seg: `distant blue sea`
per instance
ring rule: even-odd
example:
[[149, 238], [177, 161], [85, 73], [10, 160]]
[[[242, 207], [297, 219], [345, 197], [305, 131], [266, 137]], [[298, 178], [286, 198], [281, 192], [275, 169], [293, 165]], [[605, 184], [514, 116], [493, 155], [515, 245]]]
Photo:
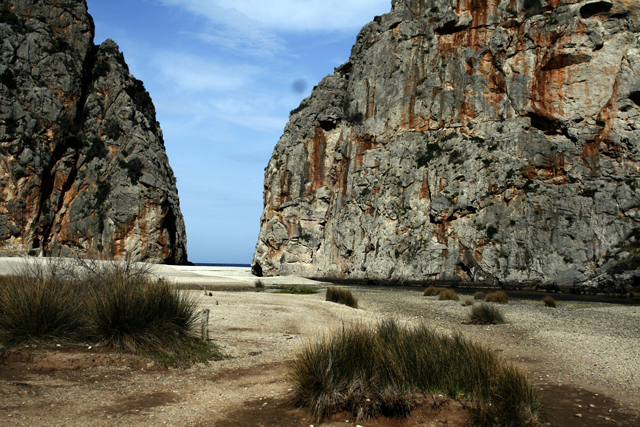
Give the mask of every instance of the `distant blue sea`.
[[251, 264], [235, 264], [215, 263], [193, 263], [197, 266], [201, 266], [222, 267], [251, 267]]

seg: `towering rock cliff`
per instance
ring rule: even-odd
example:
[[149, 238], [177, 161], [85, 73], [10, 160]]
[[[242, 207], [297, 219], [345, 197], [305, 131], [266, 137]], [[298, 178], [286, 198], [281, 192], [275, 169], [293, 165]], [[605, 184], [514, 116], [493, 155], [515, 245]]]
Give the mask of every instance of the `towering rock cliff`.
[[454, 280], [512, 283], [538, 283], [567, 288], [591, 279], [590, 286], [602, 286], [599, 274], [616, 274], [639, 267], [640, 172], [640, 2], [628, 0], [393, 0], [391, 13], [376, 18], [361, 30], [348, 61], [325, 78], [292, 114], [265, 172], [264, 211], [253, 264], [254, 274], [279, 274], [375, 281]]
[[0, 231], [0, 252], [58, 255], [88, 255], [167, 263], [187, 262], [185, 229], [174, 177], [166, 156], [162, 135], [151, 99], [141, 82], [132, 77], [116, 43], [108, 39], [100, 47], [94, 46], [94, 24], [87, 11], [86, 0], [0, 0]]

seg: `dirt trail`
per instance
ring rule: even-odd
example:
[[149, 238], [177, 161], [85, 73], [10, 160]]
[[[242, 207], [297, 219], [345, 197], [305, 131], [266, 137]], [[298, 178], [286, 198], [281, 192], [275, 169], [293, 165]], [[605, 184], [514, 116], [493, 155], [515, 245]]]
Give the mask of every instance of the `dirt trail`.
[[[628, 340], [639, 342], [637, 329], [619, 336], [607, 329], [600, 331], [587, 321], [570, 325], [572, 334], [584, 333], [604, 348], [609, 344], [619, 350], [606, 356], [622, 359], [614, 363], [631, 365], [630, 379], [615, 378], [617, 371], [593, 372], [593, 366], [578, 366], [575, 361], [589, 361], [590, 353], [570, 340], [558, 340], [557, 335], [569, 333], [563, 315], [580, 320], [599, 316], [629, 325], [638, 325], [640, 307], [621, 307], [608, 304], [573, 310], [566, 306], [555, 312], [541, 310], [532, 303], [511, 303], [503, 307], [509, 324], [489, 327], [462, 325], [467, 309], [458, 302], [443, 302], [421, 296], [419, 292], [353, 288], [360, 298], [361, 309], [356, 310], [324, 301], [322, 293], [314, 295], [294, 295], [248, 292], [212, 292], [211, 297], [193, 290], [203, 308], [209, 308], [211, 337], [231, 358], [185, 370], [160, 370], [130, 355], [99, 352], [94, 349], [71, 351], [58, 347], [46, 351], [30, 348], [14, 352], [0, 367], [0, 425], [5, 426], [278, 426], [354, 426], [353, 419], [343, 413], [318, 425], [305, 411], [289, 407], [285, 400], [289, 385], [286, 373], [286, 363], [306, 338], [327, 332], [345, 322], [371, 323], [392, 315], [401, 322], [414, 323], [422, 320], [444, 334], [456, 329], [521, 365], [541, 389], [550, 414], [550, 426], [638, 426], [640, 422], [634, 389], [638, 392], [637, 358], [625, 362], [625, 358], [635, 357], [626, 346]], [[429, 399], [406, 420], [375, 419], [360, 425], [366, 426], [417, 426], [464, 425], [465, 413], [459, 403]]]

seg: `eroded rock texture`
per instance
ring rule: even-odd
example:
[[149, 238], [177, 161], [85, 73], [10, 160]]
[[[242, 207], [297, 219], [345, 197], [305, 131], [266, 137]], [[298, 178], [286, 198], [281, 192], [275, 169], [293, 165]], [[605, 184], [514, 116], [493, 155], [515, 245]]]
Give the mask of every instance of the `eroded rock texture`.
[[606, 271], [622, 259], [634, 265], [635, 233], [640, 217], [639, 164], [640, 130], [640, 3], [636, 1], [514, 0], [393, 0], [391, 12], [366, 25], [358, 36], [349, 61], [323, 80], [292, 114], [265, 172], [264, 211], [253, 264], [254, 273], [380, 281], [455, 280], [518, 283], [547, 282], [569, 287]]
[[67, 256], [78, 254], [148, 262], [182, 263], [187, 262], [185, 229], [173, 173], [169, 165], [152, 101], [143, 84], [132, 76], [116, 44], [109, 39], [98, 47], [93, 45], [94, 29], [85, 0], [2, 0], [0, 15], [0, 239], [6, 253], [25, 252]]

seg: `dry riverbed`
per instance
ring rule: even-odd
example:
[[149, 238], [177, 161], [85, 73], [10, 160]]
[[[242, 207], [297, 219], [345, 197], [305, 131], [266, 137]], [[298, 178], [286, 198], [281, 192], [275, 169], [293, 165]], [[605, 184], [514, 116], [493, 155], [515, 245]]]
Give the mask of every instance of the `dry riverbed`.
[[[464, 325], [470, 308], [453, 301], [437, 301], [436, 297], [423, 297], [420, 290], [367, 287], [351, 287], [361, 303], [357, 310], [324, 301], [324, 287], [316, 295], [292, 295], [252, 291], [215, 291], [205, 294], [201, 291], [190, 291], [210, 313], [211, 338], [229, 357], [223, 360], [182, 370], [177, 369], [161, 370], [131, 355], [108, 353], [94, 349], [26, 348], [7, 353], [0, 367], [0, 426], [244, 426], [351, 426], [355, 422], [345, 413], [319, 424], [303, 410], [289, 407], [285, 401], [289, 384], [286, 373], [286, 362], [294, 357], [295, 350], [308, 339], [350, 322], [372, 323], [390, 316], [409, 324], [425, 322], [441, 333], [458, 331], [522, 366], [542, 393], [549, 417], [549, 426], [640, 426], [640, 307], [605, 303], [564, 302], [555, 309], [543, 307], [541, 301], [513, 301], [501, 307], [509, 323], [495, 326]], [[426, 398], [421, 406], [406, 420], [375, 419], [360, 424], [364, 426], [420, 426], [465, 425], [464, 405], [435, 396]]]

